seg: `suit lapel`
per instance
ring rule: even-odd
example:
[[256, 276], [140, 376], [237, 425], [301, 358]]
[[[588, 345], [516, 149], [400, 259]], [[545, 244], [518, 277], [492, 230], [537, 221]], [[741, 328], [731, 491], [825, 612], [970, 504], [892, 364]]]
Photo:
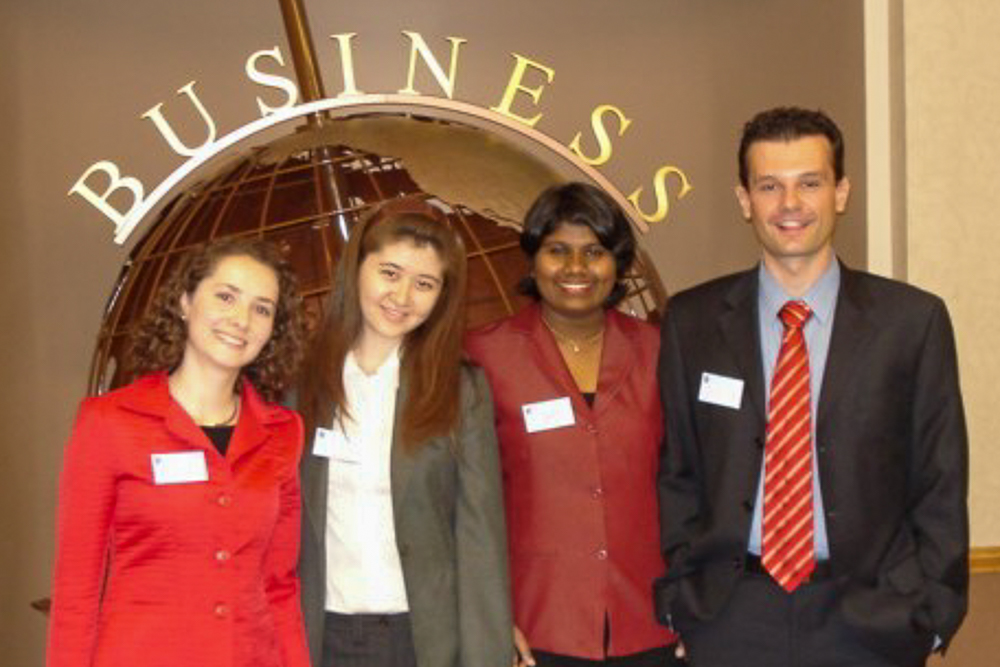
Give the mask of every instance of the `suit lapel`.
[[586, 414], [591, 409], [579, 391], [567, 366], [564, 361], [554, 336], [543, 321], [540, 306], [533, 304], [524, 320], [519, 320], [519, 326], [523, 326], [523, 330], [529, 337], [533, 364], [542, 369], [544, 377], [551, 379], [557, 386], [557, 394], [570, 398], [575, 414]]
[[757, 285], [757, 269], [753, 269], [740, 277], [726, 296], [724, 310], [719, 319], [720, 332], [729, 351], [734, 357], [754, 412], [761, 420], [765, 419], [766, 401], [763, 378], [759, 336]]
[[311, 450], [314, 439], [314, 434], [307, 434], [306, 441], [309, 448], [304, 454], [301, 469], [301, 482], [303, 502], [310, 525], [315, 535], [318, 544], [325, 544], [325, 529], [327, 506], [329, 463], [327, 458], [314, 455]]
[[863, 283], [854, 272], [841, 264], [841, 281], [819, 402], [817, 420], [817, 431], [824, 439], [826, 425], [837, 404], [845, 393], [849, 391], [865, 346], [875, 330], [875, 324], [871, 318], [871, 299]]
[[641, 356], [634, 348], [636, 344], [636, 323], [629, 318], [614, 311], [608, 311], [605, 320], [605, 328], [594, 411], [599, 414], [611, 404], [611, 399], [615, 396], [632, 373], [635, 366]]
[[413, 467], [413, 457], [404, 447], [399, 435], [403, 409], [407, 399], [407, 390], [405, 378], [401, 372], [395, 408], [394, 423], [391, 451], [390, 470], [392, 499], [394, 513], [396, 517], [402, 516], [401, 507], [407, 486]]

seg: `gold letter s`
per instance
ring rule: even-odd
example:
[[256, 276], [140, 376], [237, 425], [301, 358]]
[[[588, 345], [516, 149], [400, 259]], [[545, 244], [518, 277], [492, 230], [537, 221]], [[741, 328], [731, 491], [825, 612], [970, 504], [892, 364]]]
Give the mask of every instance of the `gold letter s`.
[[681, 181], [681, 188], [677, 196], [678, 200], [683, 198], [692, 188], [684, 172], [679, 168], [669, 165], [664, 165], [656, 173], [654, 177], [654, 187], [657, 203], [657, 207], [654, 213], [648, 214], [643, 211], [639, 204], [639, 198], [643, 190], [641, 186], [635, 189], [627, 198], [634, 206], [642, 218], [649, 223], [658, 222], [665, 219], [669, 211], [669, 202], [666, 190], [666, 180], [669, 175], [674, 175]]
[[574, 153], [590, 166], [599, 166], [607, 162], [612, 156], [612, 147], [609, 135], [603, 123], [603, 116], [609, 112], [618, 117], [619, 125], [618, 136], [621, 137], [629, 127], [632, 121], [626, 117], [620, 109], [612, 105], [604, 104], [595, 108], [591, 115], [591, 125], [598, 143], [600, 151], [596, 157], [590, 158], [583, 154], [580, 144], [582, 132], [576, 134], [569, 146]]

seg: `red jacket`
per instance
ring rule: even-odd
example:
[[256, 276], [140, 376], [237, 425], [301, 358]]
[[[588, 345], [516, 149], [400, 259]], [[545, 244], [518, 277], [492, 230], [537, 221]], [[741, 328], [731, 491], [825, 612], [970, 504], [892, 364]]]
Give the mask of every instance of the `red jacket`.
[[[242, 410], [225, 459], [169, 394], [166, 373], [149, 375], [120, 390], [83, 402], [66, 450], [60, 488], [57, 543], [48, 647], [47, 667], [178, 667], [308, 667], [309, 663], [301, 617], [296, 569], [300, 526], [298, 467], [303, 442], [302, 424], [295, 412], [265, 403], [247, 382], [242, 385]], [[203, 451], [208, 471], [207, 481], [156, 486], [152, 475], [151, 454]]]
[[[602, 659], [605, 617], [610, 620], [610, 656], [626, 655], [670, 644], [675, 638], [654, 619], [651, 582], [665, 569], [660, 552], [655, 482], [663, 428], [656, 376], [659, 336], [656, 327], [614, 311], [608, 311], [596, 400], [591, 410], [578, 390], [535, 304], [505, 320], [469, 334], [466, 347], [472, 359], [484, 368], [491, 383], [501, 452], [516, 622], [533, 648], [590, 659]], [[569, 396], [575, 418], [575, 425], [527, 434], [522, 405]]]

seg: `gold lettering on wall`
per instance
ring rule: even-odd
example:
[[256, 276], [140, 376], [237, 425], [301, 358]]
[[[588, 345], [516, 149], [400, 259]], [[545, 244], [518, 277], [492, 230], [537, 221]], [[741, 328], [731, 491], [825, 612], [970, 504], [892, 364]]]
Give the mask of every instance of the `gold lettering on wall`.
[[353, 57], [353, 48], [352, 41], [357, 33], [343, 33], [331, 35], [332, 38], [337, 40], [339, 53], [341, 58], [342, 72], [344, 87], [337, 97], [360, 95], [364, 94], [356, 85]]
[[585, 162], [592, 166], [601, 166], [610, 160], [613, 151], [610, 137], [604, 124], [603, 117], [607, 114], [612, 114], [618, 118], [618, 131], [617, 136], [622, 137], [632, 123], [618, 107], [608, 104], [602, 104], [595, 108], [591, 115], [591, 126], [598, 144], [599, 152], [597, 156], [592, 158], [584, 154], [581, 148], [582, 131], [577, 133], [569, 145], [570, 149]]
[[207, 125], [208, 135], [205, 141], [197, 147], [191, 148], [182, 143], [170, 125], [165, 119], [161, 110], [163, 103], [159, 103], [140, 116], [142, 118], [151, 120], [174, 152], [185, 157], [192, 157], [199, 151], [215, 141], [216, 135], [216, 128], [214, 122], [204, 107], [194, 91], [195, 81], [191, 81], [177, 91], [177, 95], [186, 95]]
[[267, 58], [276, 62], [283, 67], [284, 61], [279, 47], [275, 47], [269, 50], [262, 50], [254, 53], [247, 59], [245, 69], [248, 78], [256, 83], [285, 91], [285, 102], [278, 106], [273, 107], [265, 103], [260, 97], [255, 98], [262, 116], [293, 107], [298, 102], [298, 90], [295, 82], [283, 76], [264, 73], [257, 68], [257, 61], [262, 58]]
[[[144, 199], [144, 189], [142, 183], [136, 178], [129, 176], [123, 177], [115, 163], [108, 161], [100, 161], [91, 165], [69, 190], [68, 195], [76, 194], [80, 196], [97, 209], [114, 223], [117, 231], [124, 225], [127, 217]], [[132, 203], [127, 210], [121, 211], [115, 208], [109, 201], [113, 193], [124, 188], [132, 193]], [[103, 193], [98, 193], [85, 182], [96, 172], [101, 172], [108, 178], [108, 184]]]
[[524, 123], [530, 127], [534, 127], [544, 115], [539, 113], [531, 118], [527, 118], [516, 114], [511, 110], [516, 96], [519, 92], [526, 93], [537, 106], [545, 84], [532, 88], [525, 86], [522, 82], [529, 67], [544, 74], [547, 83], [552, 83], [555, 74], [554, 70], [513, 52], [511, 55], [515, 58], [515, 66], [499, 104], [489, 109]]
[[449, 72], [446, 76], [439, 63], [421, 35], [415, 32], [405, 30], [401, 33], [408, 37], [411, 45], [407, 81], [407, 86], [397, 92], [401, 94], [420, 95], [414, 86], [414, 82], [418, 55], [425, 64], [449, 100], [453, 98], [457, 70], [460, 46], [468, 40], [462, 38], [446, 37], [451, 44]]
[[664, 165], [658, 169], [653, 178], [655, 196], [657, 204], [656, 210], [652, 214], [644, 212], [639, 202], [643, 190], [642, 186], [637, 187], [627, 198], [633, 205], [641, 217], [648, 223], [663, 221], [668, 215], [670, 203], [665, 182], [670, 175], [676, 176], [682, 186], [677, 194], [677, 199], [681, 199], [693, 189], [685, 173], [677, 167], [669, 165]]
[[[260, 96], [253, 98], [262, 117], [218, 139], [214, 121], [198, 97], [193, 80], [178, 90], [176, 95], [186, 97], [204, 123], [207, 136], [199, 146], [194, 147], [183, 142], [165, 117], [161, 102], [140, 116], [151, 120], [172, 151], [188, 159], [147, 194], [138, 179], [122, 175], [116, 165], [108, 161], [96, 162], [78, 179], [68, 193], [80, 196], [116, 225], [115, 241], [122, 244], [150, 208], [167, 192], [212, 155], [260, 130], [259, 124], [286, 122], [306, 107], [332, 108], [352, 104], [352, 97], [363, 103], [368, 96], [357, 87], [354, 59], [354, 32], [332, 34], [342, 66], [343, 88], [335, 99], [315, 100], [299, 108], [300, 93], [293, 78], [275, 72], [287, 66], [279, 47], [255, 51], [246, 60], [244, 70], [250, 81], [278, 92], [270, 95], [277, 104], [266, 103]], [[516, 53], [511, 53], [514, 64], [498, 104], [488, 109], [503, 117], [502, 124], [534, 128], [545, 115], [539, 108], [542, 95], [556, 75], [553, 68]], [[614, 155], [614, 141], [629, 130], [633, 122], [619, 106], [602, 103], [590, 111], [590, 134], [584, 139], [585, 131], [578, 131], [567, 145], [545, 137], [569, 156], [576, 157], [587, 169], [608, 164]], [[406, 87], [398, 91], [399, 95], [415, 98], [421, 96], [415, 85], [418, 63], [422, 63], [449, 100], [454, 101], [461, 47], [468, 40], [457, 37], [445, 37], [450, 45], [447, 73], [420, 33], [403, 29], [403, 34], [409, 46]], [[672, 202], [684, 198], [692, 187], [684, 171], [668, 163], [660, 167], [652, 177], [655, 205], [651, 213], [641, 209], [640, 202], [644, 189], [638, 186], [626, 199], [636, 210], [633, 220], [641, 231], [648, 231], [648, 223], [666, 220]], [[104, 190], [92, 183], [99, 172], [109, 182]], [[132, 204], [126, 209], [117, 193], [132, 194]], [[673, 177], [677, 182], [674, 192], [668, 191], [668, 182]]]

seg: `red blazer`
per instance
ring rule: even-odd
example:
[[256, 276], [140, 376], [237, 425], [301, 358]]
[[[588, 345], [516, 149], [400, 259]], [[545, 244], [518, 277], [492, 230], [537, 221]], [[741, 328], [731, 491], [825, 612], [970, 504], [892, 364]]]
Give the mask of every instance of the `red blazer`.
[[[57, 544], [48, 645], [47, 667], [178, 667], [308, 667], [309, 662], [301, 616], [296, 568], [300, 526], [298, 467], [303, 438], [301, 421], [293, 411], [265, 403], [249, 383], [244, 382], [242, 411], [230, 444], [228, 459], [221, 456], [196, 424], [169, 395], [166, 374], [149, 375], [120, 390], [83, 401], [66, 450], [60, 488]], [[208, 473], [208, 482], [155, 485], [152, 474], [151, 454], [189, 451], [204, 452]]]
[[[674, 636], [655, 621], [652, 600], [652, 581], [662, 572], [655, 484], [663, 424], [655, 372], [660, 338], [655, 327], [612, 310], [607, 313], [601, 365], [594, 409], [589, 407], [577, 389], [536, 304], [505, 320], [469, 334], [467, 352], [487, 373], [493, 394], [501, 454], [516, 622], [534, 649], [593, 659], [602, 659], [605, 617], [611, 622], [609, 656], [627, 655], [672, 643]], [[567, 396], [571, 399], [575, 425], [528, 434], [521, 406]]]

